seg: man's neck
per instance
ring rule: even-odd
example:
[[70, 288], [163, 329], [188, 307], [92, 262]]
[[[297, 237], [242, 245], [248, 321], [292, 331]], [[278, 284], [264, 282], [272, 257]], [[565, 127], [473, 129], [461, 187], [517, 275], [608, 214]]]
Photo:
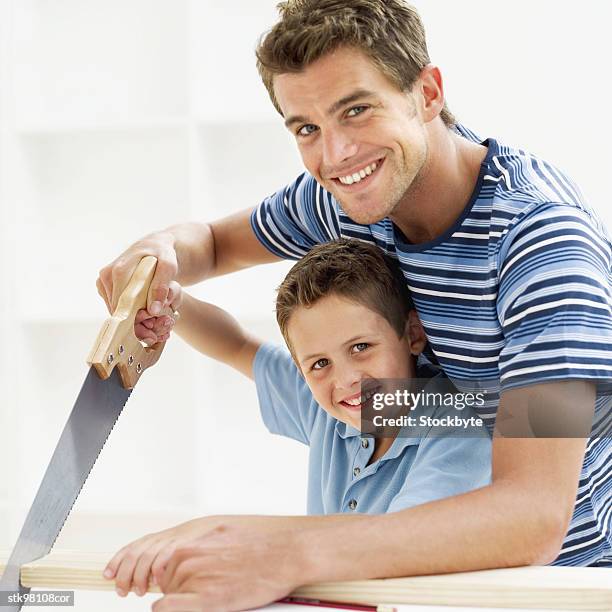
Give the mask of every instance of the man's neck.
[[417, 244], [430, 241], [440, 236], [454, 224], [468, 203], [477, 181], [481, 164], [487, 153], [486, 147], [472, 142], [452, 132], [442, 125], [435, 125], [430, 128], [429, 150], [426, 161], [419, 174], [402, 200], [390, 216], [392, 220], [412, 243]]

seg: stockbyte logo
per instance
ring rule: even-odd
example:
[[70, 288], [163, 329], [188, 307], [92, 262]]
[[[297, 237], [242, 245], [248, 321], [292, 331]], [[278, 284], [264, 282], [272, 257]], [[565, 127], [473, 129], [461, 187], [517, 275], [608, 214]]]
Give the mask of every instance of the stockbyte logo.
[[500, 389], [497, 381], [452, 381], [440, 375], [427, 379], [369, 379], [362, 381], [361, 396], [361, 432], [378, 437], [473, 437], [492, 436], [522, 438], [587, 438], [597, 431], [610, 431], [611, 420], [610, 397], [593, 411], [592, 407], [584, 406], [569, 394], [558, 395], [551, 399], [544, 395], [535, 393], [524, 401], [514, 403], [498, 412]]

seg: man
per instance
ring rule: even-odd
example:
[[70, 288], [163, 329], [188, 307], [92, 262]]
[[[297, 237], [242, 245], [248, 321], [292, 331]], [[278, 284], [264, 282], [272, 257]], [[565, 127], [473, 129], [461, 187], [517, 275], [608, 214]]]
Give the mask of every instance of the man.
[[[101, 271], [98, 287], [110, 308], [142, 255], [153, 254], [160, 260], [149, 298], [148, 313], [154, 317], [168, 300], [168, 285], [173, 278], [185, 285], [252, 265], [302, 256], [314, 245], [342, 235], [371, 242], [398, 259], [434, 352], [431, 356], [457, 384], [484, 385], [490, 393], [481, 414], [491, 427], [496, 423], [491, 486], [382, 517], [339, 517], [332, 527], [306, 523], [282, 531], [265, 519], [244, 529], [229, 524], [172, 555], [161, 585], [166, 595], [154, 610], [240, 608], [263, 604], [304, 583], [469, 570], [527, 564], [612, 565], [612, 480], [609, 409], [610, 345], [612, 334], [610, 283], [611, 242], [593, 211], [583, 202], [577, 189], [558, 169], [522, 151], [513, 150], [490, 139], [482, 142], [455, 121], [445, 104], [440, 70], [429, 63], [423, 28], [415, 11], [398, 0], [298, 0], [283, 4], [281, 19], [258, 47], [258, 67], [274, 103], [296, 138], [307, 172], [256, 208], [212, 224], [185, 224], [146, 237]], [[548, 437], [526, 437], [532, 429]]]

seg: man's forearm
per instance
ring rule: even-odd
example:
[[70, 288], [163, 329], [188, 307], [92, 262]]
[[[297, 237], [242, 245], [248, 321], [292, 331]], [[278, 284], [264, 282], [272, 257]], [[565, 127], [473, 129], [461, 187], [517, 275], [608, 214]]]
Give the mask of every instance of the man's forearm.
[[500, 483], [457, 496], [433, 502], [395, 513], [365, 517], [360, 521], [346, 520], [302, 530], [294, 535], [305, 583], [336, 580], [348, 580], [441, 573], [547, 563], [555, 557], [561, 544], [555, 516], [550, 518], [533, 511], [534, 501], [528, 494], [517, 494], [517, 488]]
[[177, 281], [184, 286], [192, 285], [207, 278], [231, 273], [255, 265], [280, 261], [280, 258], [274, 255], [259, 242], [250, 225], [251, 209], [246, 209], [210, 223], [187, 223], [173, 226], [163, 231], [172, 236], [177, 257], [178, 271]]
[[213, 518], [218, 520], [218, 525], [229, 525], [247, 528], [255, 528], [260, 532], [276, 532], [284, 530], [293, 530], [298, 531], [351, 524], [367, 519], [368, 515], [355, 513], [357, 514], [303, 515], [225, 515]]
[[214, 238], [210, 225], [206, 223], [190, 222], [169, 227], [163, 232], [172, 236], [178, 264], [178, 275], [176, 280], [183, 286], [188, 286], [215, 275], [216, 260]]

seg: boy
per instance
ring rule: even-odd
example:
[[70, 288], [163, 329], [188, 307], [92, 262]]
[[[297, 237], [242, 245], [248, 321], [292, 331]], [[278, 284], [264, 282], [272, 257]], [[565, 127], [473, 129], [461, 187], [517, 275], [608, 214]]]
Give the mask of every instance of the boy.
[[[339, 513], [388, 513], [488, 485], [490, 478], [490, 441], [483, 428], [480, 437], [408, 437], [394, 435], [372, 439], [360, 436], [362, 384], [366, 379], [413, 379], [417, 374], [416, 358], [426, 345], [426, 337], [400, 274], [376, 247], [356, 240], [343, 239], [315, 247], [292, 268], [278, 290], [276, 306], [277, 321], [290, 352], [253, 339], [224, 311], [186, 295], [175, 285], [174, 307], [180, 306], [181, 316], [175, 330], [198, 350], [231, 366], [256, 381], [262, 418], [270, 431], [310, 445], [307, 517], [206, 517], [142, 538], [119, 551], [110, 561], [104, 575], [115, 579], [119, 595], [125, 595], [133, 587], [138, 594], [144, 594], [150, 577], [159, 582], [165, 564], [177, 545], [201, 536], [222, 522], [270, 521], [271, 529], [295, 527], [303, 520], [332, 521]], [[144, 320], [138, 317], [137, 335], [150, 342], [166, 339], [169, 335], [166, 317]], [[450, 408], [435, 408], [435, 417], [451, 414]]]

